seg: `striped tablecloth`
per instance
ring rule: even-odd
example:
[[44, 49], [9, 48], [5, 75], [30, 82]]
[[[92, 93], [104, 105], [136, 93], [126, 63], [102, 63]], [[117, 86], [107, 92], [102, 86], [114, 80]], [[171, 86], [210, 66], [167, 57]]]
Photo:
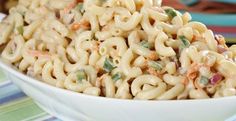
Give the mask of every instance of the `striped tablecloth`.
[[60, 121], [60, 120], [50, 115], [41, 109], [35, 104], [31, 98], [26, 96], [21, 90], [5, 77], [2, 71], [0, 71], [0, 121]]

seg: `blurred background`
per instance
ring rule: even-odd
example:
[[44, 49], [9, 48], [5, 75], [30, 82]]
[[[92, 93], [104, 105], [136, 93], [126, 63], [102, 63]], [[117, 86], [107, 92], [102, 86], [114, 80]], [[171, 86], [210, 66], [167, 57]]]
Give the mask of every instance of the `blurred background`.
[[[193, 18], [193, 20], [202, 22], [205, 24], [217, 34], [221, 34], [226, 37], [226, 39], [229, 44], [236, 43], [236, 0], [162, 0], [163, 5], [166, 5], [171, 6], [183, 12], [188, 11], [190, 12]], [[8, 9], [16, 5], [18, 0], [0, 0], [0, 12], [7, 13]]]
[[11, 7], [16, 5], [18, 0], [0, 0], [0, 11], [6, 13], [8, 12], [9, 8], [11, 8]]
[[215, 34], [222, 34], [226, 39], [229, 45], [230, 44], [236, 44], [236, 0], [163, 0], [163, 5], [166, 5], [171, 6], [183, 12], [188, 11], [190, 12], [193, 18], [192, 20], [203, 22], [205, 24], [211, 29], [213, 30]]

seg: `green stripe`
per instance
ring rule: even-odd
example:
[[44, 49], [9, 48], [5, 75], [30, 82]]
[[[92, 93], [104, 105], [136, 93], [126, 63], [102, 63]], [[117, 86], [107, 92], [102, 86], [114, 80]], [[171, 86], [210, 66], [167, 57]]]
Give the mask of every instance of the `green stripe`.
[[47, 115], [47, 113], [46, 113], [37, 106], [32, 100], [33, 99], [28, 98], [24, 98], [7, 104], [2, 106], [0, 106], [0, 117], [1, 121], [18, 121], [26, 119], [30, 119], [31, 120], [29, 117], [32, 117], [32, 120], [34, 119], [36, 119], [36, 117], [41, 117]]
[[6, 80], [6, 77], [3, 72], [1, 68], [0, 69], [0, 83]]
[[226, 42], [229, 43], [236, 44], [236, 38], [226, 38]]
[[[46, 113], [40, 113], [40, 114], [29, 117], [28, 117], [25, 119], [21, 121], [33, 121], [44, 118], [45, 119], [47, 119], [49, 117], [53, 117], [51, 116], [50, 116]], [[46, 118], [45, 118], [45, 117], [46, 117]]]

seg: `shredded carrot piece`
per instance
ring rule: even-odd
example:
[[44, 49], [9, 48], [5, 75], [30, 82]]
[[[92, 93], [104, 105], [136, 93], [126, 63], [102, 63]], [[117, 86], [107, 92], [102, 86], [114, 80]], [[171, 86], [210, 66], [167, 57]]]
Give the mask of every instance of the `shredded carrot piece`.
[[197, 76], [197, 72], [191, 72], [187, 74], [187, 77], [190, 79], [195, 79]]
[[192, 41], [195, 41], [197, 37], [195, 36], [197, 35], [193, 35]]
[[159, 73], [153, 69], [152, 68], [148, 68], [147, 71], [149, 73], [152, 75], [159, 77], [160, 77], [160, 73]]
[[50, 58], [51, 56], [48, 52], [44, 52], [37, 50], [29, 50], [28, 52], [31, 56], [38, 57]]
[[189, 81], [186, 76], [181, 82], [186, 86], [188, 85]]
[[136, 8], [137, 10], [141, 10], [141, 9], [143, 5], [141, 2], [137, 2], [136, 4]]
[[96, 41], [95, 42], [93, 45], [92, 50], [96, 51], [100, 50], [99, 49], [100, 42]]
[[103, 74], [103, 75], [97, 78], [95, 83], [96, 87], [99, 87], [99, 89], [102, 85], [102, 81], [105, 76], [107, 76], [107, 74]]
[[71, 29], [74, 30], [78, 30], [80, 28], [80, 24], [76, 23], [72, 25]]
[[71, 9], [75, 8], [78, 3], [83, 2], [83, 0], [75, 0], [71, 3], [66, 7], [65, 7], [63, 11], [65, 12], [63, 13], [68, 13]]
[[158, 57], [156, 53], [157, 52], [151, 52], [148, 58], [148, 59], [153, 60], [159, 59], [158, 58]]
[[197, 83], [196, 79], [198, 75], [198, 70], [201, 69], [199, 68], [203, 66], [209, 68], [211, 67], [205, 64], [202, 65], [201, 63], [201, 65], [196, 63], [192, 63], [194, 64], [191, 64], [190, 68], [187, 72], [187, 78], [190, 80], [194, 80], [194, 84], [193, 82], [194, 86], [198, 89], [201, 89], [202, 90], [201, 86]]
[[196, 63], [192, 63], [194, 64], [191, 64], [190, 68], [187, 72], [187, 78], [191, 80], [194, 80], [197, 76], [197, 71], [198, 71], [200, 67], [201, 66]]
[[141, 68], [146, 69], [148, 68], [148, 63], [149, 59], [145, 59], [144, 66]]
[[82, 22], [72, 24], [71, 28], [74, 32], [75, 31], [81, 28], [85, 29], [89, 29], [90, 23], [88, 21], [84, 20], [80, 21]]

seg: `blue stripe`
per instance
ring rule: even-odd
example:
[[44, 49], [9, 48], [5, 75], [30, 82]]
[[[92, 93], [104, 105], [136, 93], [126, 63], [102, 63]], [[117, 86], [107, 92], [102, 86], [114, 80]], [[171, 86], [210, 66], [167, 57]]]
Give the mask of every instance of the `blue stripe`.
[[[236, 14], [215, 14], [201, 13], [191, 12], [192, 20], [201, 22], [207, 25], [226, 26], [236, 26]], [[183, 13], [187, 11], [185, 11], [181, 10], [183, 11], [179, 11]]]
[[55, 117], [51, 117], [48, 119], [42, 121], [62, 121], [60, 120]]
[[193, 19], [191, 20], [199, 21], [205, 23], [207, 25], [211, 25], [226, 26], [236, 26], [236, 14], [211, 14], [195, 13], [191, 13]]
[[10, 85], [8, 84], [4, 86], [1, 88], [0, 89], [0, 99], [3, 98], [7, 97], [16, 93], [21, 92], [21, 91], [18, 87], [11, 83]]
[[11, 95], [3, 98], [1, 99], [0, 100], [0, 105], [8, 102], [13, 101], [17, 99], [19, 99], [27, 96], [22, 92], [18, 92], [16, 93]]
[[53, 119], [55, 120], [51, 120], [54, 121], [63, 121], [59, 119]]
[[229, 3], [236, 4], [236, 1], [234, 0], [212, 0], [214, 1], [226, 3]]
[[224, 36], [226, 38], [236, 38], [236, 33], [227, 33], [219, 32], [215, 32], [215, 34], [220, 34]]
[[6, 86], [8, 86], [12, 84], [13, 83], [9, 81], [9, 82], [6, 83], [2, 82], [5, 84], [0, 84], [0, 88], [2, 88]]
[[0, 87], [0, 105], [8, 102], [13, 101], [20, 98], [26, 97], [26, 95], [16, 86], [11, 82], [9, 82], [2, 84]]

